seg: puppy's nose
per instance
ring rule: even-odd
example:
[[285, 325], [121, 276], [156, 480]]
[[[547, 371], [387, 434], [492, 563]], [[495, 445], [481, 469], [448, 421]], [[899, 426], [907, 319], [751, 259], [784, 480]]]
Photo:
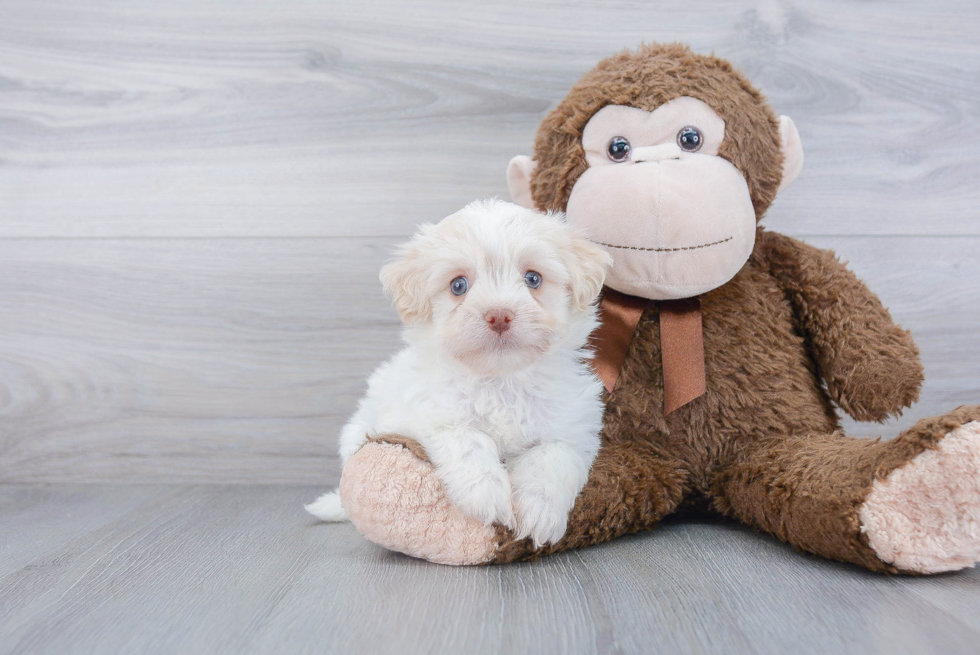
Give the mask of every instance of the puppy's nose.
[[491, 330], [500, 334], [508, 330], [514, 317], [513, 312], [505, 309], [492, 309], [485, 314], [485, 318]]

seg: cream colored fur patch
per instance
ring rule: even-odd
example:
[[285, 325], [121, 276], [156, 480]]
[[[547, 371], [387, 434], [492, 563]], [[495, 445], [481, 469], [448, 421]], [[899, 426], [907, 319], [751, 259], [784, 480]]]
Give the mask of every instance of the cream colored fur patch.
[[350, 458], [345, 466], [340, 487], [344, 508], [355, 526], [367, 539], [383, 547], [437, 563], [452, 565], [468, 565], [486, 563], [491, 559], [496, 548], [494, 528], [464, 514], [448, 500], [429, 463], [421, 461], [403, 447], [386, 443], [370, 443], [365, 445]]
[[980, 558], [980, 422], [972, 421], [947, 434], [936, 449], [926, 450], [905, 465], [893, 471], [886, 479], [875, 481], [872, 491], [860, 510], [862, 530], [867, 536], [871, 546], [882, 560], [904, 570], [922, 573], [936, 573], [972, 567]]

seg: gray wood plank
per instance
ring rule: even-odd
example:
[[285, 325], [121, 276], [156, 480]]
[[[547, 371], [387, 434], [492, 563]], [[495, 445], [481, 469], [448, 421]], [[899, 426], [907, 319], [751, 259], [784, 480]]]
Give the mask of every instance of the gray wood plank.
[[0, 577], [18, 569], [33, 570], [36, 566], [31, 564], [40, 553], [57, 549], [78, 539], [103, 531], [118, 520], [118, 516], [132, 511], [159, 496], [160, 491], [151, 487], [120, 487], [118, 491], [106, 490], [93, 493], [93, 487], [31, 487], [2, 485], [0, 494]]
[[399, 321], [381, 292], [377, 271], [390, 246], [388, 241], [279, 240], [183, 241], [36, 241], [0, 242], [0, 327], [5, 335], [0, 346], [0, 481], [140, 480], [151, 471], [161, 481], [319, 481], [335, 463], [335, 433], [364, 389], [366, 375], [398, 345]]
[[[82, 486], [28, 487], [0, 486], [0, 520], [5, 526], [12, 513], [51, 522], [74, 512], [75, 535], [70, 539], [21, 542], [0, 551], [0, 651], [7, 653], [352, 653], [484, 653], [517, 652], [609, 653], [689, 652], [696, 653], [974, 653], [980, 630], [980, 572], [975, 570], [929, 578], [893, 578], [799, 554], [788, 547], [738, 525], [694, 520], [670, 522], [650, 532], [528, 564], [460, 569], [434, 565], [387, 552], [364, 541], [349, 525], [316, 524], [299, 506], [321, 488], [294, 486]], [[960, 601], [945, 607], [933, 599], [946, 596]], [[102, 514], [82, 508], [104, 506]]]
[[503, 169], [511, 155], [528, 151], [538, 122], [577, 78], [600, 58], [641, 41], [683, 40], [733, 60], [767, 93], [777, 111], [795, 116], [808, 154], [803, 176], [772, 209], [773, 222], [792, 234], [980, 234], [980, 41], [980, 15], [969, 0], [882, 4], [813, 0], [784, 3], [693, 0], [681, 3], [561, 4], [363, 1], [314, 3], [297, 0], [172, 5], [5, 0], [0, 29], [0, 236], [342, 236], [406, 234], [416, 222], [444, 215], [476, 197], [505, 194]]
[[[666, 652], [745, 652], [778, 653], [885, 652], [896, 647], [912, 652], [970, 652], [977, 637], [975, 620], [961, 623], [958, 618], [921, 600], [909, 580], [874, 575], [858, 569], [799, 553], [787, 546], [738, 524], [673, 520], [651, 532], [579, 552], [583, 562], [599, 585], [598, 596], [604, 600], [607, 613], [614, 618], [624, 652], [644, 652], [649, 643], [664, 642]], [[976, 617], [978, 589], [974, 570], [954, 577], [974, 606], [963, 615]], [[719, 630], [705, 629], [713, 625], [727, 627]]]
[[[382, 294], [376, 273], [394, 240], [378, 239], [90, 240], [0, 240], [0, 480], [11, 482], [123, 481], [315, 483], [336, 472], [335, 436], [363, 390], [367, 373], [398, 348], [398, 320]], [[919, 342], [928, 377], [921, 401], [899, 419], [885, 425], [848, 423], [853, 435], [893, 435], [919, 418], [980, 401], [980, 265], [977, 238], [823, 237], [810, 239], [816, 246], [835, 248], [889, 305], [897, 321], [911, 329]]]

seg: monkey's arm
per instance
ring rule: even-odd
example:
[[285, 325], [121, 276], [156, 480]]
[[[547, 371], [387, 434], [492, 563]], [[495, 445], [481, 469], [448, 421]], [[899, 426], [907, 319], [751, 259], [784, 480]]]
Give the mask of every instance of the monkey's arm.
[[923, 378], [923, 371], [918, 350], [909, 332], [897, 326], [877, 296], [829, 251], [818, 249], [786, 236], [760, 230], [758, 255], [762, 256], [761, 266], [767, 266], [784, 290], [794, 309], [797, 321], [832, 399], [843, 411], [859, 421], [881, 421], [917, 401]]

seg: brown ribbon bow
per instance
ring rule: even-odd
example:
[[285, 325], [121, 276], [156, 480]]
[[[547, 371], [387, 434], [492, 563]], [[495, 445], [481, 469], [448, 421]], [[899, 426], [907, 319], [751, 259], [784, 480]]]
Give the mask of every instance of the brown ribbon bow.
[[[664, 416], [706, 393], [706, 383], [700, 300], [696, 298], [659, 301], [660, 331], [664, 389]], [[595, 352], [592, 362], [594, 370], [609, 393], [613, 391], [625, 360], [630, 343], [644, 310], [652, 301], [620, 293], [606, 287], [599, 305], [600, 326], [593, 333], [589, 343]]]

